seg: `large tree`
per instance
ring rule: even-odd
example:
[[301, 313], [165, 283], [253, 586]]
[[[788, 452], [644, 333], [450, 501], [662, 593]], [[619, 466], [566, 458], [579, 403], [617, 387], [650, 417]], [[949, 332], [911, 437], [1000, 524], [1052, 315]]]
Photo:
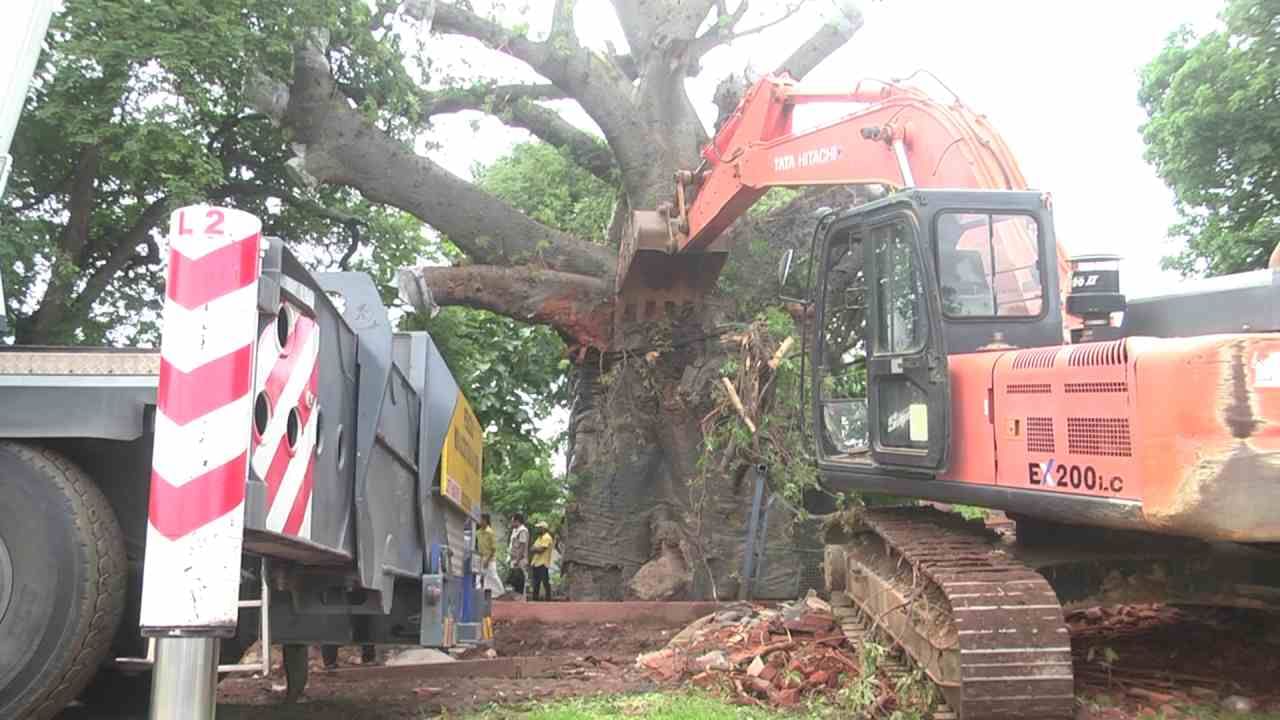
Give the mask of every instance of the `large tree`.
[[243, 78], [260, 66], [288, 64], [296, 22], [326, 18], [253, 0], [219, 2], [216, 13], [197, 0], [173, 0], [159, 4], [126, 0], [68, 0], [52, 24], [12, 147], [16, 162], [0, 214], [0, 267], [8, 292], [8, 310], [19, 344], [154, 342], [163, 277], [159, 241], [171, 209], [193, 201], [210, 201], [245, 208], [263, 218], [266, 233], [288, 238], [316, 268], [384, 269], [385, 282], [396, 266], [422, 254], [421, 225], [403, 211], [368, 202], [350, 187], [307, 187], [292, 179], [285, 163], [291, 158], [284, 135], [242, 99]]
[[1198, 37], [1186, 27], [1173, 34], [1160, 54], [1143, 69], [1139, 98], [1149, 118], [1141, 130], [1148, 146], [1147, 157], [1175, 193], [1181, 220], [1170, 233], [1186, 240], [1186, 249], [1165, 263], [1187, 274], [1220, 274], [1264, 267], [1280, 238], [1280, 0], [1229, 0], [1221, 16], [1221, 27]]
[[[616, 347], [611, 326], [617, 243], [631, 209], [654, 208], [671, 196], [674, 171], [694, 168], [709, 134], [685, 88], [706, 54], [744, 34], [765, 30], [794, 6], [713, 0], [614, 0], [612, 5], [625, 36], [625, 48], [593, 49], [578, 36], [573, 0], [555, 0], [522, 19], [464, 2], [380, 2], [363, 22], [316, 29], [295, 46], [291, 74], [258, 77], [255, 106], [289, 131], [299, 167], [313, 183], [355, 187], [365, 198], [406, 210], [446, 235], [466, 259], [449, 267], [421, 267], [419, 275], [440, 305], [463, 305], [554, 328], [568, 342], [579, 365], [571, 422], [573, 496], [566, 518], [564, 567], [570, 593], [577, 597], [619, 597], [642, 565], [667, 562], [676, 577], [668, 593], [732, 592], [739, 558], [742, 506], [750, 500], [735, 462], [715, 464], [720, 472], [704, 473], [702, 420], [713, 405], [721, 363], [712, 302], [702, 305], [692, 317], [668, 318], [648, 332], [649, 346]], [[444, 169], [413, 147], [414, 131], [437, 115], [468, 109], [486, 112], [565, 152], [580, 167], [617, 186], [619, 202], [606, 236], [584, 236], [548, 225]], [[469, 56], [489, 52], [517, 61], [539, 81], [515, 84], [484, 76], [444, 77], [430, 49], [440, 36], [466, 37]], [[777, 69], [801, 78], [853, 35], [862, 20], [845, 8], [812, 27], [808, 37], [778, 38], [796, 49]], [[604, 142], [543, 104], [548, 99], [570, 99], [600, 129]], [[416, 38], [421, 48], [413, 53], [404, 38]], [[705, 484], [698, 492], [689, 486], [699, 476]], [[417, 36], [431, 22], [432, 38]], [[496, 64], [476, 57], [473, 66]]]

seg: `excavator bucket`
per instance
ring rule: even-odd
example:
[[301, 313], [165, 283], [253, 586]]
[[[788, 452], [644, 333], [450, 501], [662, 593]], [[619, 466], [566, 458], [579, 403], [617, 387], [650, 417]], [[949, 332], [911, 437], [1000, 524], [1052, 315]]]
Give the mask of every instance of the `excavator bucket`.
[[615, 308], [615, 336], [619, 338], [623, 327], [634, 323], [655, 321], [696, 303], [713, 288], [728, 255], [727, 241], [718, 238], [703, 251], [678, 253], [678, 242], [681, 234], [665, 211], [642, 210], [634, 212], [629, 226], [622, 240], [616, 283], [617, 301]]

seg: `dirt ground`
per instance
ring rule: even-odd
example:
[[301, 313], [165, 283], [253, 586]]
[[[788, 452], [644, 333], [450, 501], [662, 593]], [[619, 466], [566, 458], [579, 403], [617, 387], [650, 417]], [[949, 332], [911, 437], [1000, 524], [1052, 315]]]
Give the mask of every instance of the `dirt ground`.
[[[657, 627], [624, 627], [616, 623], [560, 625], [496, 623], [494, 649], [499, 657], [542, 657], [558, 659], [546, 671], [531, 677], [422, 679], [406, 677], [382, 678], [352, 677], [343, 673], [324, 673], [315, 655], [305, 698], [294, 707], [281, 705], [284, 692], [283, 680], [229, 679], [220, 685], [218, 717], [240, 720], [291, 720], [298, 717], [319, 720], [395, 720], [453, 714], [493, 704], [507, 704], [574, 696], [646, 692], [658, 686], [633, 667], [636, 654], [665, 645], [674, 629]], [[344, 648], [340, 656], [340, 665], [359, 665], [358, 648]], [[484, 658], [481, 651], [470, 651], [462, 659]], [[571, 656], [568, 663], [558, 661]]]
[[[664, 689], [634, 668], [636, 654], [662, 647], [679, 628], [610, 623], [566, 625], [496, 623], [495, 629], [497, 657], [542, 657], [548, 668], [529, 677], [509, 678], [468, 677], [447, 679], [408, 675], [364, 675], [360, 670], [323, 671], [316, 652], [305, 697], [296, 705], [283, 704], [284, 682], [278, 672], [269, 679], [241, 678], [224, 680], [219, 689], [219, 720], [398, 720], [461, 714], [494, 704], [514, 704], [574, 696], [633, 693]], [[1212, 707], [1233, 694], [1249, 698], [1259, 710], [1280, 710], [1280, 649], [1271, 627], [1250, 613], [1215, 610], [1190, 611], [1152, 606], [1128, 606], [1119, 608], [1075, 612], [1068, 615], [1076, 658], [1077, 694], [1085, 700], [1077, 720], [1131, 720], [1149, 716], [1163, 706], [1168, 718], [1178, 717], [1172, 706], [1189, 699]], [[344, 648], [339, 658], [343, 668], [359, 666], [359, 648]], [[58, 720], [98, 720], [109, 717], [71, 709]], [[467, 657], [484, 657], [483, 652], [473, 651]]]
[[1107, 609], [1093, 609], [1069, 614], [1067, 620], [1072, 632], [1077, 694], [1092, 701], [1081, 716], [1103, 720], [1121, 720], [1140, 716], [1145, 708], [1165, 708], [1167, 717], [1176, 717], [1162, 696], [1192, 701], [1213, 707], [1232, 695], [1250, 699], [1258, 711], [1280, 712], [1280, 639], [1275, 619], [1258, 613], [1220, 609], [1180, 609], [1151, 606], [1126, 606]]

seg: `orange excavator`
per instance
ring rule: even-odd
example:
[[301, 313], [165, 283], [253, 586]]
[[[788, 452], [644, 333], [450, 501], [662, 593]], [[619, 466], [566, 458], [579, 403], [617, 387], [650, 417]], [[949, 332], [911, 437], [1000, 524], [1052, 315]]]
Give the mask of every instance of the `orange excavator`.
[[[787, 253], [783, 271], [808, 266], [802, 301], [811, 306], [812, 421], [820, 480], [829, 489], [924, 499], [928, 505], [865, 508], [829, 539], [824, 569], [833, 598], [862, 612], [906, 650], [961, 717], [1069, 718], [1073, 712], [1073, 664], [1062, 608], [1098, 603], [1155, 601], [1280, 610], [1280, 407], [1280, 275], [1267, 270], [1184, 284], [1174, 295], [1128, 300], [1121, 294], [1116, 256], [1068, 257], [1054, 235], [1050, 195], [1029, 189], [1010, 151], [989, 123], [957, 101], [942, 103], [913, 88], [887, 83], [860, 83], [851, 91], [810, 91], [786, 77], [770, 76], [752, 86], [703, 152], [702, 167], [677, 175], [672, 201], [655, 210], [635, 213], [618, 272], [618, 320], [646, 319], [668, 303], [695, 300], [711, 288], [729, 250], [725, 230], [770, 188], [874, 184], [891, 190], [883, 199], [826, 213], [818, 222], [806, 263]], [[809, 131], [793, 131], [795, 108], [812, 103], [855, 103], [853, 113]], [[959, 502], [1006, 512], [1016, 523], [1016, 533], [999, 534], [937, 506]]]

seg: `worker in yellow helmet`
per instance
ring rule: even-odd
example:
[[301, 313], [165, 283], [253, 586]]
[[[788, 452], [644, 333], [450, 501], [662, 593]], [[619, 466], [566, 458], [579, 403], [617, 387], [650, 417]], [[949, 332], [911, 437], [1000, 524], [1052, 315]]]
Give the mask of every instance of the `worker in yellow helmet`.
[[[549, 570], [552, 558], [554, 539], [545, 521], [537, 521], [534, 526], [534, 534], [535, 538], [530, 551], [530, 562], [532, 578], [532, 599], [536, 601], [541, 599], [549, 601], [551, 597], [551, 591], [549, 579]], [[545, 597], [540, 596], [540, 587], [545, 588]]]

